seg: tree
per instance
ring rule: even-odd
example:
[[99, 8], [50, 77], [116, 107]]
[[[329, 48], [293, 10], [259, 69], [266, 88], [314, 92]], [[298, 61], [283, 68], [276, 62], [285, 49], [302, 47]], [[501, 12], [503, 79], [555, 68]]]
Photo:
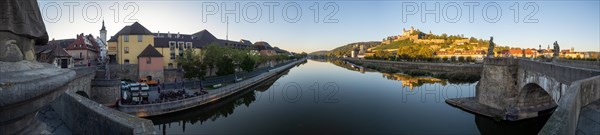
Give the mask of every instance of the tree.
[[459, 56], [458, 59], [459, 62], [465, 62], [465, 57], [463, 56]]
[[218, 61], [221, 60], [224, 55], [223, 47], [216, 43], [212, 43], [205, 47], [204, 46], [205, 54], [204, 61], [203, 61], [205, 64], [209, 69], [209, 75], [212, 75], [212, 69], [214, 69]]
[[256, 63], [257, 62], [248, 55], [246, 55], [243, 60], [241, 64], [241, 68], [245, 71], [249, 72], [253, 71]]
[[187, 49], [182, 57], [178, 57], [177, 59], [177, 63], [181, 65], [184, 71], [184, 78], [189, 79], [203, 79], [206, 74], [206, 67], [203, 62], [202, 58], [204, 53], [194, 51], [194, 49]]
[[469, 56], [466, 58], [467, 62], [475, 62], [475, 61], [472, 56]]
[[231, 58], [227, 57], [221, 57], [221, 60], [217, 62], [216, 61], [216, 65], [218, 69], [218, 72], [217, 70], [216, 75], [220, 76], [225, 75], [232, 74], [236, 71], [234, 71], [234, 67], [233, 60]]

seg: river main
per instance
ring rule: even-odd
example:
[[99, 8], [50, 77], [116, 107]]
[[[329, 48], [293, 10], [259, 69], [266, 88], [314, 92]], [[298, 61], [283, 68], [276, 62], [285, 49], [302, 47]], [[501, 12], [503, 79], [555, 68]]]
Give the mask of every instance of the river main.
[[475, 96], [475, 83], [458, 84], [450, 83], [445, 80], [428, 77], [414, 77], [402, 74], [390, 74], [354, 67], [341, 61], [309, 60], [307, 62], [253, 88], [216, 102], [184, 111], [157, 117], [150, 117], [159, 133], [164, 134], [514, 134], [536, 134], [547, 120], [549, 116], [535, 118], [515, 122], [497, 121], [492, 118], [476, 115], [451, 106], [443, 101], [448, 98], [467, 97]]

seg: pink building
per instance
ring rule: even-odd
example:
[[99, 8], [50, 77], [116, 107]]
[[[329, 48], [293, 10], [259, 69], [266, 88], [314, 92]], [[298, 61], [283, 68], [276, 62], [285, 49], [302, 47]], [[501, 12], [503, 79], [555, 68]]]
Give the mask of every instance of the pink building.
[[164, 66], [163, 58], [162, 54], [157, 51], [152, 45], [148, 45], [138, 56], [138, 74], [139, 78], [148, 78], [150, 82], [150, 80], [164, 81]]
[[84, 35], [83, 33], [76, 36], [78, 37], [64, 49], [72, 56], [74, 61], [73, 63], [76, 65], [83, 66], [94, 65], [97, 61], [100, 55], [99, 50], [100, 52], [100, 48], [96, 41], [92, 35]]

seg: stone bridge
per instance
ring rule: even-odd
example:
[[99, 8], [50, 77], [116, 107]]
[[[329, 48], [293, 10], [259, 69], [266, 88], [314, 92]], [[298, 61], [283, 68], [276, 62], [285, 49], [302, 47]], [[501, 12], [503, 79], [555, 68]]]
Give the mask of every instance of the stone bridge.
[[[590, 68], [590, 66], [571, 65], [563, 60], [551, 62], [541, 62], [524, 59], [500, 58], [494, 58], [490, 59], [486, 59], [484, 63], [481, 79], [476, 87], [476, 97], [449, 99], [445, 101], [450, 104], [466, 110], [494, 118], [513, 121], [536, 117], [541, 115], [553, 113], [554, 109], [558, 107], [557, 111], [561, 110], [574, 113], [554, 113], [550, 121], [553, 119], [567, 117], [558, 115], [575, 115], [573, 119], [577, 119], [579, 115], [579, 110], [584, 106], [596, 100], [600, 99], [600, 90], [597, 83], [600, 78], [600, 69], [594, 68]], [[542, 132], [546, 134], [574, 134], [577, 121], [563, 122], [567, 120], [560, 120], [562, 124], [554, 124], [553, 132]], [[584, 82], [592, 85], [585, 88], [581, 86]], [[585, 100], [581, 101], [578, 95], [585, 95]], [[600, 64], [596, 61], [592, 61], [589, 65]], [[564, 98], [575, 93], [575, 97]], [[572, 102], [578, 102], [574, 108]]]

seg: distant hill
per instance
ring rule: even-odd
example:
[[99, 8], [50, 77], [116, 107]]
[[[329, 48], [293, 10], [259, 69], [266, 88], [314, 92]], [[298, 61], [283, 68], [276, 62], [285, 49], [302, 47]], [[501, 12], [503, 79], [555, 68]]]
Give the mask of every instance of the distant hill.
[[317, 51], [309, 53], [308, 55], [313, 56], [323, 56], [328, 55], [326, 54], [330, 51], [326, 50], [320, 50], [322, 51]]
[[370, 48], [381, 44], [381, 42], [377, 41], [371, 41], [367, 42], [358, 42], [346, 44], [346, 45], [335, 48], [330, 51], [329, 51], [328, 55], [331, 56], [337, 56], [350, 55], [350, 50], [351, 52], [352, 48], [353, 50], [355, 45], [365, 45], [366, 48]]

